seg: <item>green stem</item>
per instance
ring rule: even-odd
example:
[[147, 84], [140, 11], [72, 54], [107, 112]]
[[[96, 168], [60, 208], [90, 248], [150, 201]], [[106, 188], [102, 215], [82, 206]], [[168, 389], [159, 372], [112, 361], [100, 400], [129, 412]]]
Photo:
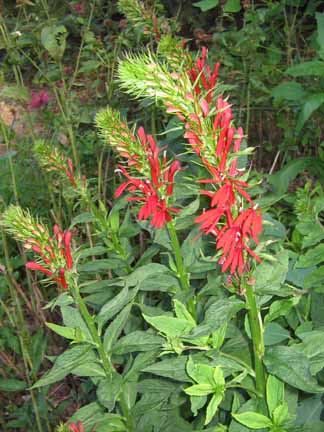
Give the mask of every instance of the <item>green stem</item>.
[[[179, 241], [173, 221], [170, 221], [167, 225], [175, 260], [177, 269], [178, 277], [180, 281], [181, 286], [183, 290], [188, 293], [190, 291], [190, 287], [189, 276], [184, 264], [182, 257], [181, 248]], [[188, 303], [189, 309], [194, 318], [196, 317], [195, 308], [195, 303], [193, 298], [189, 298]]]
[[187, 272], [184, 265], [181, 252], [181, 248], [173, 221], [170, 221], [167, 226], [175, 259], [178, 273], [178, 276], [180, 280], [182, 288], [184, 291], [188, 291], [190, 288], [190, 286]]
[[110, 359], [106, 353], [95, 323], [93, 318], [90, 313], [84, 301], [79, 292], [79, 288], [75, 285], [75, 298], [78, 305], [81, 313], [86, 323], [95, 344], [96, 344], [97, 350], [104, 368], [107, 377], [111, 377], [113, 371], [113, 367], [111, 363]]
[[127, 255], [118, 237], [115, 233], [111, 231], [111, 237], [115, 248], [118, 253], [122, 259], [125, 263], [125, 269], [129, 274], [133, 271], [132, 267], [128, 264], [127, 257]]
[[[79, 307], [82, 316], [86, 323], [91, 335], [93, 340], [96, 345], [98, 353], [104, 368], [107, 378], [111, 379], [114, 372], [114, 368], [111, 362], [110, 358], [106, 353], [95, 323], [93, 318], [90, 313], [84, 301], [79, 292], [77, 285], [75, 283], [75, 300]], [[126, 402], [124, 398], [124, 394], [122, 393], [119, 400], [120, 406], [123, 414], [127, 421], [129, 431], [133, 431], [133, 425], [131, 416]]]
[[256, 388], [259, 393], [265, 398], [266, 379], [263, 363], [264, 350], [263, 329], [261, 314], [256, 302], [255, 294], [253, 288], [253, 286], [249, 284], [245, 284], [246, 294], [246, 301], [248, 310], [249, 320], [252, 338], [254, 355], [254, 364], [255, 372]]

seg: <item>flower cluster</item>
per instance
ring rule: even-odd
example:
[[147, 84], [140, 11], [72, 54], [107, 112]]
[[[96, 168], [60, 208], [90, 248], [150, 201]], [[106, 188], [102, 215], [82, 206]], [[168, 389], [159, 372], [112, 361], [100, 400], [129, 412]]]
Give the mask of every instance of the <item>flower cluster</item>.
[[[207, 49], [203, 47], [201, 56], [192, 64], [187, 63], [187, 72], [171, 71], [164, 65], [159, 63], [151, 54], [128, 58], [122, 62], [119, 68], [119, 75], [123, 88], [129, 93], [137, 97], [153, 97], [163, 103], [168, 113], [175, 114], [185, 125], [185, 137], [209, 173], [211, 178], [201, 180], [200, 183], [212, 186], [214, 190], [203, 190], [202, 194], [211, 197], [211, 208], [196, 218], [196, 222], [201, 224], [202, 233], [213, 234], [216, 238], [216, 249], [221, 253], [220, 262], [223, 271], [228, 270], [232, 273], [242, 274], [249, 266], [248, 255], [260, 262], [260, 259], [251, 248], [251, 240], [257, 244], [262, 227], [261, 213], [247, 192], [249, 186], [244, 175], [244, 170], [238, 168], [237, 157], [242, 153], [240, 149], [244, 134], [242, 128], [235, 128], [233, 122], [233, 113], [230, 105], [223, 95], [224, 86], [218, 82], [219, 62], [212, 69], [207, 63]], [[248, 153], [251, 149], [245, 149], [244, 154]]]
[[150, 219], [151, 227], [160, 228], [172, 220], [172, 213], [177, 213], [180, 211], [173, 207], [169, 207], [169, 200], [172, 196], [174, 184], [174, 177], [176, 173], [180, 168], [180, 164], [177, 160], [170, 164], [168, 163], [165, 152], [162, 158], [160, 158], [160, 150], [154, 139], [151, 135], [147, 135], [142, 126], [138, 130], [136, 136], [131, 132], [126, 124], [120, 120], [119, 115], [109, 108], [97, 114], [96, 121], [97, 125], [101, 131], [101, 135], [116, 149], [120, 156], [126, 160], [127, 165], [119, 165], [118, 170], [127, 180], [116, 189], [115, 197], [120, 197], [124, 191], [131, 192], [133, 196], [128, 198], [129, 201], [136, 201], [142, 204], [138, 216], [139, 220], [146, 220]]
[[48, 92], [45, 90], [41, 90], [38, 92], [32, 92], [30, 101], [29, 106], [30, 109], [38, 110], [39, 109], [47, 106], [50, 100], [50, 98]]
[[37, 159], [40, 164], [46, 171], [50, 172], [54, 172], [61, 176], [66, 177], [73, 188], [78, 188], [78, 180], [76, 179], [73, 164], [72, 159], [67, 157], [62, 153], [55, 147], [49, 146], [42, 140], [38, 140], [34, 148], [34, 152]]
[[[234, 155], [239, 151], [243, 136], [242, 128], [235, 129], [233, 125], [233, 115], [231, 107], [228, 102], [220, 95], [215, 104], [213, 100], [214, 88], [216, 86], [219, 64], [215, 65], [213, 74], [206, 62], [207, 51], [203, 48], [202, 57], [197, 60], [195, 66], [188, 72], [197, 95], [204, 95], [200, 101], [203, 117], [196, 115], [191, 115], [186, 123], [186, 131], [185, 136], [211, 175], [209, 179], [200, 180], [201, 183], [214, 185], [214, 191], [204, 190], [200, 192], [211, 199], [211, 208], [196, 218], [196, 223], [201, 224], [200, 229], [206, 234], [213, 234], [216, 238], [216, 249], [221, 252], [220, 262], [223, 272], [228, 270], [232, 273], [241, 274], [248, 269], [246, 253], [260, 262], [260, 258], [255, 254], [249, 245], [251, 239], [258, 245], [258, 237], [262, 230], [262, 218], [261, 213], [246, 190], [250, 184], [236, 178], [243, 175], [244, 171], [237, 168], [237, 159]], [[202, 138], [204, 130], [203, 121], [207, 118], [211, 139], [206, 146]]]
[[23, 247], [28, 251], [32, 251], [36, 256], [36, 260], [27, 262], [26, 267], [31, 270], [38, 271], [42, 273], [55, 282], [64, 289], [68, 289], [68, 284], [66, 278], [66, 272], [73, 268], [73, 260], [71, 250], [71, 245], [72, 235], [71, 231], [62, 232], [58, 225], [55, 225], [53, 229], [54, 235], [50, 236], [48, 229], [36, 220], [26, 211], [17, 206], [10, 206], [3, 215], [1, 222], [7, 231], [15, 237], [19, 241], [23, 243]]

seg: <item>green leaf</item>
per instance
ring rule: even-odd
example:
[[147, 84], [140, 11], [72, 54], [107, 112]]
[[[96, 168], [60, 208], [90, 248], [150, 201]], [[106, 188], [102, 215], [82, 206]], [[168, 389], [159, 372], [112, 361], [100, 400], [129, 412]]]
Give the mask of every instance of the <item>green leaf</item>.
[[114, 316], [133, 298], [134, 294], [133, 292], [129, 292], [128, 287], [124, 287], [113, 299], [107, 302], [101, 309], [97, 317], [97, 321], [101, 328], [109, 320]]
[[317, 245], [313, 248], [308, 250], [306, 254], [300, 256], [295, 266], [297, 268], [304, 268], [314, 266], [323, 262], [324, 262], [324, 243], [322, 243]]
[[1, 89], [0, 93], [1, 97], [20, 101], [21, 102], [28, 102], [30, 98], [30, 95], [27, 88], [22, 86], [5, 86]]
[[280, 426], [284, 424], [289, 418], [289, 414], [288, 407], [287, 403], [283, 403], [275, 408], [273, 412], [273, 421], [276, 426]]
[[9, 379], [0, 378], [0, 391], [6, 392], [10, 392], [21, 391], [25, 390], [27, 386], [27, 384], [23, 381], [16, 379], [13, 378]]
[[264, 342], [266, 346], [274, 345], [283, 341], [287, 339], [291, 336], [290, 335], [289, 331], [284, 328], [280, 325], [278, 323], [274, 322], [275, 323], [269, 323], [265, 325], [264, 338]]
[[72, 221], [70, 225], [70, 229], [72, 229], [75, 225], [80, 224], [92, 222], [96, 219], [95, 218], [93, 214], [89, 212], [85, 212], [78, 215], [72, 219]]
[[286, 73], [292, 76], [298, 77], [313, 76], [324, 76], [324, 62], [323, 62], [319, 60], [312, 60], [314, 61], [310, 61], [299, 64], [289, 67], [286, 71]]
[[273, 88], [271, 92], [271, 96], [276, 100], [301, 101], [305, 97], [306, 93], [304, 89], [301, 84], [295, 81], [288, 81], [286, 82], [280, 83], [280, 84]]
[[218, 329], [212, 333], [211, 338], [211, 342], [214, 349], [220, 349], [224, 342], [228, 325], [225, 323]]
[[101, 255], [107, 253], [107, 247], [105, 246], [95, 246], [97, 247], [86, 248], [81, 250], [79, 254], [79, 257], [82, 258], [86, 258], [90, 256], [94, 256]]
[[186, 368], [188, 374], [192, 379], [198, 383], [202, 383], [212, 385], [213, 387], [214, 383], [214, 371], [213, 367], [210, 366], [205, 364], [194, 363], [194, 362], [191, 356], [190, 356], [187, 363]]
[[319, 53], [323, 60], [324, 56], [324, 14], [323, 12], [321, 13], [317, 13], [315, 14], [317, 23], [317, 33], [318, 31], [317, 41], [319, 45], [320, 49], [319, 48]]
[[271, 420], [267, 417], [261, 414], [254, 412], [243, 412], [245, 413], [236, 414], [232, 414], [235, 420], [247, 427], [255, 429], [260, 429], [273, 426]]
[[65, 326], [79, 330], [80, 330], [82, 335], [84, 335], [83, 339], [93, 340], [89, 330], [78, 309], [75, 308], [67, 305], [61, 307], [61, 311], [63, 320], [63, 322]]
[[84, 363], [95, 360], [96, 358], [93, 351], [89, 350], [92, 348], [86, 346], [78, 345], [69, 349], [59, 356], [57, 357], [51, 370], [41, 377], [31, 388], [36, 388], [49, 385], [61, 380], [71, 372], [75, 368], [79, 366]]
[[123, 380], [122, 376], [115, 372], [114, 372], [111, 377], [100, 380], [97, 390], [97, 397], [99, 402], [110, 411], [113, 410], [117, 399], [122, 390]]
[[224, 12], [231, 13], [235, 13], [240, 11], [241, 9], [241, 1], [239, 0], [227, 0], [223, 8]]
[[123, 418], [117, 414], [108, 414], [104, 412], [103, 408], [98, 402], [93, 402], [89, 404], [82, 407], [74, 413], [72, 417], [70, 417], [69, 422], [77, 423], [78, 421], [82, 422], [85, 432], [92, 432], [94, 427], [95, 427], [96, 432], [119, 432], [127, 430], [123, 422]]
[[280, 291], [281, 284], [285, 281], [286, 275], [288, 271], [288, 251], [284, 250], [278, 253], [274, 257], [276, 262], [267, 262], [265, 261], [257, 267], [252, 276], [256, 279], [255, 287], [257, 292], [264, 294], [269, 293], [273, 293], [276, 291]]
[[[314, 111], [318, 109], [324, 102], [324, 93], [320, 93], [318, 94], [314, 94], [310, 96], [307, 97], [304, 102], [300, 113], [297, 120], [296, 129], [297, 133], [299, 133], [303, 127], [305, 123], [310, 117]], [[323, 64], [324, 66], [324, 61]]]
[[180, 300], [175, 299], [173, 301], [175, 313], [177, 318], [181, 319], [186, 320], [192, 324], [194, 326], [196, 326], [196, 322], [195, 321], [188, 310], [184, 304], [179, 301]]
[[209, 424], [213, 418], [217, 411], [218, 407], [221, 402], [223, 398], [223, 394], [214, 394], [209, 403], [206, 410], [206, 416], [204, 424], [205, 425]]
[[121, 333], [128, 319], [132, 306], [132, 304], [128, 304], [115, 318], [106, 329], [104, 337], [104, 347], [107, 352], [111, 351], [114, 344]]
[[179, 337], [188, 334], [193, 329], [195, 325], [190, 322], [186, 320], [167, 316], [162, 316], [150, 317], [143, 314], [144, 319], [150, 324], [154, 327], [160, 332], [170, 337]]
[[127, 286], [137, 286], [139, 290], [146, 291], [168, 291], [172, 288], [179, 286], [178, 280], [167, 267], [161, 264], [155, 263], [150, 263], [143, 266], [139, 267], [132, 273], [124, 278]]
[[198, 414], [198, 410], [200, 409], [206, 404], [207, 400], [207, 396], [190, 396], [190, 398], [191, 410], [194, 416], [197, 416]]
[[45, 322], [46, 326], [53, 331], [64, 338], [74, 340], [76, 337], [76, 332], [75, 328], [67, 327], [58, 325], [51, 323]]
[[133, 352], [143, 352], [160, 349], [162, 346], [165, 340], [161, 337], [145, 331], [138, 330], [128, 334], [120, 339], [114, 344], [113, 349], [113, 353], [118, 355], [122, 355]]
[[304, 280], [304, 285], [305, 289], [313, 288], [322, 287], [324, 282], [324, 266], [321, 266], [306, 276]]
[[109, 270], [112, 270], [120, 268], [123, 264], [120, 258], [109, 258], [107, 259], [98, 259], [94, 261], [90, 261], [84, 264], [80, 265], [77, 266], [78, 273], [79, 272], [105, 272]]
[[216, 388], [225, 388], [225, 381], [223, 372], [220, 366], [216, 366], [214, 369], [213, 375], [213, 379], [216, 386]]
[[320, 330], [316, 330], [312, 331], [304, 332], [298, 336], [302, 339], [303, 343], [298, 345], [303, 353], [307, 356], [310, 361], [310, 372], [314, 375], [320, 371], [324, 366], [324, 347], [323, 343], [324, 337], [324, 332]]
[[281, 380], [296, 388], [297, 388], [306, 392], [313, 393], [323, 392], [324, 388], [318, 385], [314, 378], [311, 376], [310, 369], [310, 362], [304, 353], [294, 346], [286, 347], [288, 346], [277, 346], [267, 350], [264, 358], [264, 362], [267, 368], [269, 373], [277, 376]]
[[186, 394], [193, 396], [205, 396], [214, 392], [213, 386], [209, 384], [196, 384], [184, 389], [184, 390]]
[[173, 379], [174, 380], [182, 382], [189, 382], [191, 381], [186, 372], [186, 368], [187, 358], [186, 356], [181, 356], [181, 357], [166, 359], [155, 363], [140, 370], [143, 372], [149, 373], [160, 376]]
[[245, 308], [245, 303], [233, 297], [234, 298], [229, 298], [218, 300], [210, 305], [207, 310], [205, 314], [205, 318], [202, 324], [204, 325], [208, 325], [211, 331], [214, 331], [230, 321], [237, 313], [239, 311]]
[[281, 316], [283, 316], [287, 314], [290, 310], [292, 308], [298, 304], [300, 300], [300, 297], [293, 297], [291, 298], [282, 300], [278, 300], [274, 301], [271, 305], [268, 313], [265, 318], [265, 322], [267, 323], [273, 321]]
[[194, 7], [196, 7], [200, 8], [202, 12], [204, 12], [214, 8], [218, 5], [219, 1], [220, 0], [201, 0], [201, 1], [194, 3], [193, 4]]
[[289, 161], [283, 168], [274, 174], [268, 176], [268, 181], [271, 185], [276, 195], [283, 195], [287, 192], [289, 185], [300, 173], [302, 171], [306, 169], [310, 169], [314, 164], [314, 159], [310, 157], [304, 157]]
[[284, 383], [272, 375], [269, 375], [267, 381], [266, 389], [267, 403], [269, 410], [271, 416], [273, 412], [277, 406], [281, 405], [284, 401]]
[[[322, 414], [324, 406], [322, 400], [322, 395], [316, 395], [311, 397], [303, 399], [299, 403], [297, 408], [297, 412], [296, 425], [311, 425], [313, 422], [320, 421]], [[312, 432], [311, 428], [309, 432]]]
[[53, 25], [53, 26], [44, 27], [41, 32], [41, 41], [43, 45], [48, 52], [55, 61], [60, 61], [62, 58], [66, 47], [67, 29], [62, 25], [57, 26]]

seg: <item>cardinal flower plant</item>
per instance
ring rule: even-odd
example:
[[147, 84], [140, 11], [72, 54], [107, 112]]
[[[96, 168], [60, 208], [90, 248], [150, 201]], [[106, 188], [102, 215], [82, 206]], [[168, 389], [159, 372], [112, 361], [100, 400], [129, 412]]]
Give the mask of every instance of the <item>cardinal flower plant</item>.
[[[165, 61], [165, 39], [163, 56], [149, 52], [139, 55], [127, 55], [120, 63], [118, 74], [120, 88], [134, 97], [158, 104], [162, 119], [171, 114], [170, 125], [164, 134], [154, 134], [141, 124], [130, 127], [118, 111], [108, 107], [97, 114], [96, 125], [105, 145], [113, 149], [117, 162], [114, 173], [116, 204], [109, 210], [107, 204], [96, 197], [84, 178], [74, 170], [72, 162], [44, 144], [38, 150], [38, 159], [44, 170], [60, 173], [74, 191], [77, 207], [82, 211], [65, 231], [55, 223], [52, 229], [17, 206], [10, 206], [2, 216], [2, 226], [21, 243], [29, 256], [26, 268], [39, 276], [43, 283], [57, 285], [57, 295], [49, 306], [61, 309], [63, 325], [48, 323], [49, 328], [72, 343], [55, 361], [52, 369], [34, 384], [34, 388], [49, 386], [70, 373], [88, 380], [91, 394], [87, 403], [70, 418], [67, 431], [121, 431], [196, 430], [225, 431], [228, 424], [236, 431], [241, 426], [283, 431], [289, 417], [283, 397], [283, 383], [271, 375], [267, 377], [264, 366], [264, 332], [260, 306], [255, 289], [255, 274], [258, 266], [266, 256], [260, 237], [262, 233], [262, 213], [255, 198], [256, 182], [249, 179], [248, 156], [253, 150], [246, 146], [244, 131], [239, 125], [224, 82], [219, 79], [220, 65], [210, 66], [205, 47], [195, 60], [180, 42], [172, 52], [172, 63]], [[274, 413], [278, 406], [284, 412], [279, 420]], [[251, 416], [252, 420], [240, 412], [241, 408]], [[274, 401], [276, 388], [281, 396]], [[84, 237], [83, 223], [89, 228]], [[178, 138], [170, 138], [174, 130]], [[213, 428], [204, 429], [208, 423]]]

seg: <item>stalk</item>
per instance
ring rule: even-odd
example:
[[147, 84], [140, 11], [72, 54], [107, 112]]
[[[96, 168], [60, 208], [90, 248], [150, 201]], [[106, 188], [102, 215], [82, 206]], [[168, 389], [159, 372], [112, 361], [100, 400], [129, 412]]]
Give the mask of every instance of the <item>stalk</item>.
[[97, 350], [104, 368], [107, 377], [111, 377], [114, 369], [110, 360], [104, 349], [104, 347], [98, 332], [95, 322], [86, 305], [86, 304], [80, 294], [78, 288], [75, 283], [75, 298], [76, 302], [79, 307], [81, 314], [85, 321], [95, 344], [96, 344]]
[[[95, 322], [88, 309], [84, 301], [79, 292], [77, 285], [75, 283], [75, 300], [80, 310], [82, 316], [86, 323], [94, 342], [95, 342], [99, 356], [103, 365], [107, 378], [112, 378], [112, 375], [115, 371], [110, 358], [106, 353], [102, 342], [97, 329]], [[127, 421], [129, 431], [133, 430], [133, 424], [131, 416], [126, 402], [123, 393], [121, 393], [119, 400], [120, 407], [123, 414]]]
[[[178, 277], [180, 281], [181, 287], [183, 291], [188, 293], [190, 289], [189, 275], [186, 269], [182, 258], [181, 249], [179, 241], [173, 221], [169, 221], [167, 225], [175, 260], [176, 264]], [[191, 313], [194, 318], [196, 314], [195, 309], [194, 299], [190, 298], [188, 301], [188, 306]]]
[[263, 358], [265, 349], [264, 347], [263, 332], [263, 328], [261, 314], [256, 302], [255, 294], [252, 285], [245, 283], [246, 295], [246, 302], [248, 310], [249, 320], [252, 338], [254, 357], [255, 378], [256, 384], [256, 388], [261, 397], [265, 399], [266, 383], [266, 379], [265, 372], [263, 364]]

